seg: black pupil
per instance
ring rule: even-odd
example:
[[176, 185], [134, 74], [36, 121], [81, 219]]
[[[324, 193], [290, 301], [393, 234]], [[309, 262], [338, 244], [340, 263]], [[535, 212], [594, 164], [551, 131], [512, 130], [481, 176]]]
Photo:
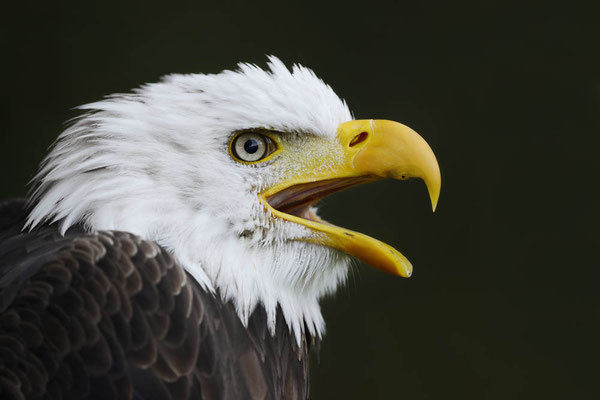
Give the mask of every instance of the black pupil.
[[259, 145], [258, 141], [255, 139], [248, 139], [244, 144], [244, 149], [247, 153], [252, 154], [258, 151]]

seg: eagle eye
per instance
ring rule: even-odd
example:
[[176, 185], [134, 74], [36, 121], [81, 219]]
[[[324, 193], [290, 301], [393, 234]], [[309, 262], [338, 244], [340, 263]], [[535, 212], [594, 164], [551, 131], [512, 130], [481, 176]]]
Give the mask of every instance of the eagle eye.
[[255, 163], [264, 159], [273, 153], [277, 148], [275, 141], [268, 136], [257, 132], [244, 132], [235, 136], [230, 143], [230, 150], [231, 154], [236, 160], [247, 163]]

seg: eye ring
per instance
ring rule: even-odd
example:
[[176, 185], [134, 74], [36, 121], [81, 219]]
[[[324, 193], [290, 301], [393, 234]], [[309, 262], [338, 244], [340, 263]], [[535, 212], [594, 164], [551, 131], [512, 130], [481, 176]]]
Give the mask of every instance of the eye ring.
[[263, 161], [278, 149], [277, 143], [270, 136], [254, 131], [244, 131], [234, 136], [230, 143], [229, 147], [230, 155], [237, 161], [247, 164], [255, 164]]

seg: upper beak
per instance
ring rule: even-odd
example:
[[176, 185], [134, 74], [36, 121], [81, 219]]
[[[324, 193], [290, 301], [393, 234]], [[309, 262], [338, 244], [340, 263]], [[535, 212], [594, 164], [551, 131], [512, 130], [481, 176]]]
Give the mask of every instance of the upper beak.
[[354, 120], [339, 125], [337, 138], [346, 150], [348, 159], [352, 164], [352, 168], [358, 175], [373, 175], [383, 178], [403, 179], [414, 178], [419, 178], [423, 179], [428, 189], [433, 211], [435, 211], [439, 197], [441, 186], [441, 179], [440, 170], [435, 155], [425, 140], [411, 128], [397, 122], [386, 120]]
[[423, 179], [427, 187], [434, 212], [439, 198], [441, 183], [440, 170], [434, 153], [422, 137], [405, 125], [387, 120], [356, 120], [343, 123], [338, 127], [337, 139], [343, 150], [343, 160], [318, 160], [324, 164], [337, 165], [331, 169], [305, 172], [301, 175], [268, 190], [259, 196], [275, 216], [306, 226], [316, 233], [310, 241], [341, 250], [381, 270], [406, 277], [412, 275], [412, 265], [399, 251], [384, 243], [366, 235], [326, 223], [315, 217], [308, 219], [282, 212], [270, 205], [269, 200], [284, 189], [309, 184], [314, 186], [323, 181], [331, 182], [335, 180], [362, 177], [366, 179], [355, 179], [350, 182], [362, 182], [381, 178], [406, 179], [414, 177]]

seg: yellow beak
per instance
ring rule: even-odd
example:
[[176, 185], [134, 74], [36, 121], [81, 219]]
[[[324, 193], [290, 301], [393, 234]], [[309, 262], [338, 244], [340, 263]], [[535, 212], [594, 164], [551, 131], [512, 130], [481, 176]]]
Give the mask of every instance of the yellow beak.
[[[324, 188], [320, 193], [328, 194], [356, 184], [383, 178], [404, 179], [421, 177], [426, 183], [434, 212], [438, 201], [441, 185], [440, 171], [435, 155], [425, 140], [410, 128], [397, 122], [382, 120], [356, 120], [341, 124], [338, 128], [337, 139], [342, 148], [343, 160], [334, 160], [328, 159], [318, 160], [321, 165], [335, 165], [331, 168], [309, 170], [259, 194], [261, 200], [274, 216], [306, 226], [316, 234], [305, 240], [335, 248], [351, 255], [380, 270], [406, 277], [412, 275], [412, 265], [399, 251], [380, 241], [363, 234], [329, 224], [309, 212], [307, 217], [284, 212], [285, 208], [275, 206], [282, 197], [283, 192], [295, 192], [295, 200], [309, 197], [320, 188]], [[315, 202], [321, 197], [316, 196]]]

